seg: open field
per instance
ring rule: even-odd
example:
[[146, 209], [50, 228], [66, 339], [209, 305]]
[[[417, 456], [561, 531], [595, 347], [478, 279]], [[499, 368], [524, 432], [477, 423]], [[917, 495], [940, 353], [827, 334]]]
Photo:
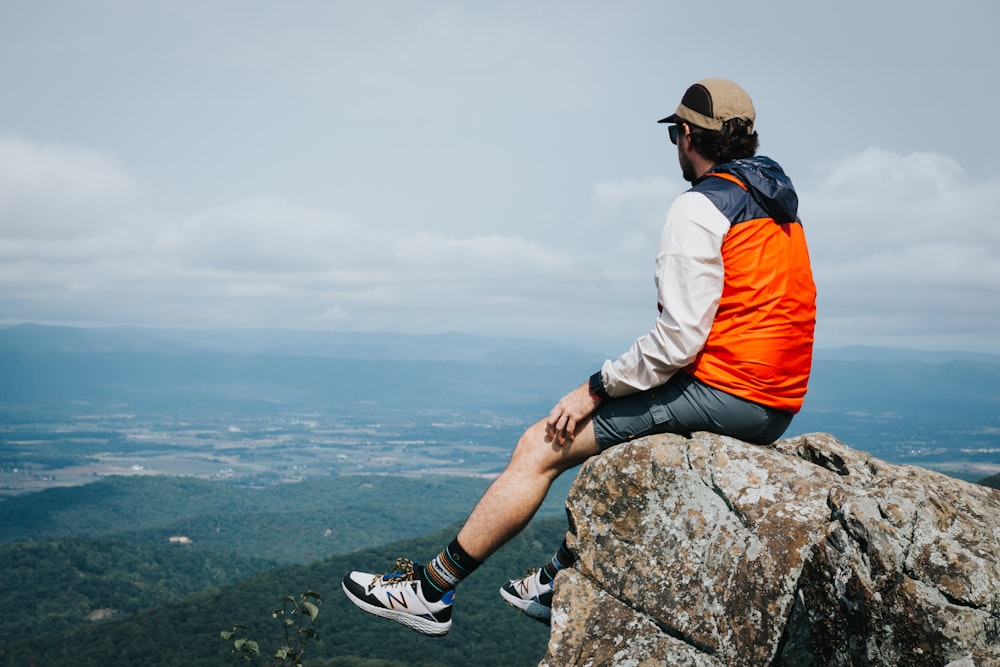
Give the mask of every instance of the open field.
[[[473, 415], [418, 412], [410, 414], [331, 416], [316, 412], [285, 412], [279, 407], [264, 415], [256, 409], [248, 413], [178, 412], [151, 414], [115, 411], [109, 406], [106, 414], [91, 412], [58, 416], [49, 412], [44, 422], [31, 422], [31, 415], [22, 410], [0, 412], [0, 498], [54, 487], [79, 485], [107, 475], [159, 475], [186, 476], [252, 486], [301, 481], [308, 478], [356, 474], [435, 475], [493, 477], [504, 467], [517, 437], [528, 424], [526, 419], [478, 411]], [[891, 462], [917, 465], [974, 482], [1000, 472], [1000, 449], [988, 446], [990, 434], [981, 435], [970, 448], [967, 435], [957, 434], [954, 442], [893, 440], [888, 433], [884, 436], [885, 450], [872, 453]]]
[[298, 481], [310, 477], [360, 473], [427, 474], [474, 476], [493, 476], [504, 466], [515, 439], [526, 424], [509, 418], [479, 416], [480, 421], [462, 420], [442, 421], [438, 415], [389, 418], [376, 422], [363, 419], [331, 419], [316, 413], [259, 415], [230, 414], [219, 417], [191, 415], [140, 417], [133, 413], [110, 413], [106, 415], [72, 415], [43, 423], [6, 419], [0, 429], [0, 495], [18, 494], [52, 487], [81, 484], [105, 475], [179, 475], [249, 484], [267, 484]]

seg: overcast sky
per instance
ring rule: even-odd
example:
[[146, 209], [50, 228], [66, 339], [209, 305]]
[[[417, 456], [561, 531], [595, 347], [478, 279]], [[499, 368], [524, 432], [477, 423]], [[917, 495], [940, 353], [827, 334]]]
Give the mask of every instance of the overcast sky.
[[0, 324], [142, 325], [192, 328], [275, 328], [418, 332], [462, 331], [561, 340], [616, 356], [656, 318], [652, 255], [668, 205], [685, 187], [662, 118], [673, 111], [688, 84], [715, 75], [740, 82], [756, 102], [762, 153], [779, 161], [797, 186], [819, 292], [818, 346], [855, 344], [1000, 352], [1000, 39], [1000, 4], [993, 0], [941, 2], [910, 0], [822, 3], [794, 1], [690, 3], [655, 1], [496, 2], [260, 0], [145, 2], [138, 0], [0, 0]]

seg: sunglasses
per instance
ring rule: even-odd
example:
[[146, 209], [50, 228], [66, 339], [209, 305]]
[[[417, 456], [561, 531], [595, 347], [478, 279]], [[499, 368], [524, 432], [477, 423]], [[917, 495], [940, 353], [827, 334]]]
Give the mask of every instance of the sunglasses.
[[678, 139], [682, 130], [683, 125], [680, 124], [676, 125], [672, 125], [668, 127], [669, 136], [671, 143], [675, 145], [678, 143]]

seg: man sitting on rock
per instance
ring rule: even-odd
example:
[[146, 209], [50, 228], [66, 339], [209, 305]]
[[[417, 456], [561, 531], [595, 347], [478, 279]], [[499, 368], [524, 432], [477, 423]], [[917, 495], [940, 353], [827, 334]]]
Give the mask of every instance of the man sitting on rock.
[[[724, 79], [706, 79], [688, 88], [674, 114], [665, 118], [684, 178], [693, 185], [671, 205], [654, 259], [659, 313], [652, 329], [556, 404], [551, 413], [523, 433], [505, 470], [485, 492], [457, 536], [446, 549], [423, 566], [401, 558], [391, 574], [351, 572], [342, 581], [349, 600], [362, 609], [432, 636], [449, 632], [455, 586], [529, 523], [556, 476], [619, 443], [655, 433], [709, 431], [764, 445], [780, 438], [803, 403], [810, 371], [815, 319], [815, 289], [802, 225], [797, 216], [797, 196], [788, 177], [774, 160], [756, 154], [758, 144], [753, 103], [742, 87]], [[565, 541], [547, 565], [501, 587], [500, 596], [535, 619], [549, 622], [554, 575], [575, 560]]]

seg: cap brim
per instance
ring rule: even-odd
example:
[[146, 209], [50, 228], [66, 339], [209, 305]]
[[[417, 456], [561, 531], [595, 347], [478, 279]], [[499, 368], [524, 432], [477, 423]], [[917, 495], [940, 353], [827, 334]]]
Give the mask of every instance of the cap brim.
[[676, 113], [656, 122], [660, 123], [680, 123], [684, 121]]

